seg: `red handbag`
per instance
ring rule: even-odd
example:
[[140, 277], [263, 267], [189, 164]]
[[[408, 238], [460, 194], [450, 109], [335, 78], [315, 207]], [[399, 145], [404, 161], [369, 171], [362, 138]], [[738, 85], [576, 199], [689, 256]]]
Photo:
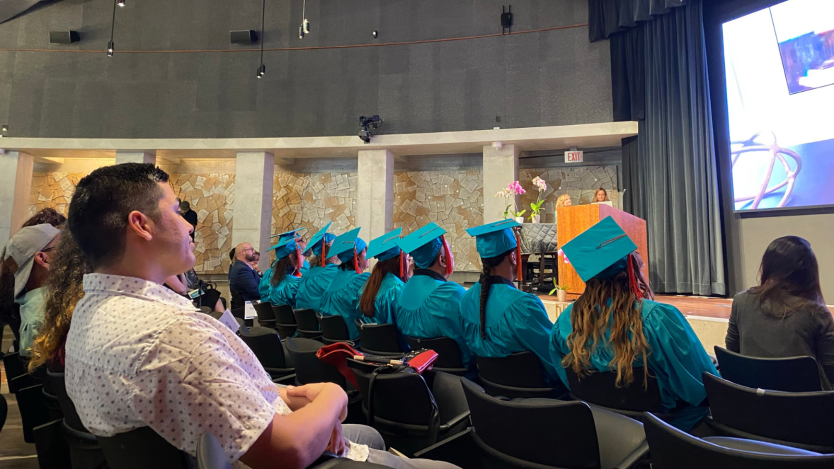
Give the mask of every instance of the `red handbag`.
[[389, 358], [366, 356], [346, 343], [340, 342], [321, 347], [316, 354], [317, 358], [336, 367], [341, 374], [359, 390], [359, 387], [352, 369], [346, 365], [349, 358], [382, 366], [407, 367], [412, 369], [418, 374], [431, 370], [433, 363], [438, 359], [438, 354], [432, 350], [425, 350], [413, 351], [405, 354], [402, 360], [393, 360]]

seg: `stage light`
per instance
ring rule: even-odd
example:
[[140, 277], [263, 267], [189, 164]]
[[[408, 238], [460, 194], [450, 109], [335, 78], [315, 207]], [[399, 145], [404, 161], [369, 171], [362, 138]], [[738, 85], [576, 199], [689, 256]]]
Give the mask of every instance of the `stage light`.
[[8, 125], [4, 125], [0, 126], [0, 132], [4, 132], [2, 133], [8, 132], [9, 128]]
[[258, 69], [257, 74], [257, 78], [262, 78], [265, 74], [265, 64], [262, 63]]
[[378, 38], [378, 30], [374, 30], [373, 32], [372, 30], [372, 34], [373, 38]]
[[117, 0], [117, 5], [120, 7], [125, 7], [126, 5], [126, 0]]
[[113, 41], [109, 41], [108, 43], [107, 54], [108, 57], [112, 57], [114, 54], [114, 45]]
[[306, 17], [306, 0], [303, 0], [302, 13], [302, 22], [299, 28], [299, 39], [303, 39], [305, 35], [310, 33], [310, 24]]

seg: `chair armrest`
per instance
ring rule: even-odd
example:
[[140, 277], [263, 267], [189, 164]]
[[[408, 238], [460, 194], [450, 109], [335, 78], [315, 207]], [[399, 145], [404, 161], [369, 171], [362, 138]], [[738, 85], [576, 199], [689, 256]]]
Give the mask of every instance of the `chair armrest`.
[[470, 414], [469, 410], [461, 413], [457, 415], [452, 418], [447, 422], [441, 424], [449, 427], [453, 427], [457, 425], [463, 421], [469, 418]]
[[611, 469], [628, 469], [634, 467], [643, 459], [649, 454], [649, 447], [647, 442], [644, 442], [631, 453], [628, 455], [613, 468]]
[[338, 457], [337, 455], [329, 451], [325, 451], [317, 460], [308, 467], [308, 469], [326, 469], [334, 466], [348, 459]]
[[291, 374], [289, 375], [288, 375], [272, 379], [273, 383], [287, 385], [292, 385], [294, 382], [296, 375], [297, 374]]

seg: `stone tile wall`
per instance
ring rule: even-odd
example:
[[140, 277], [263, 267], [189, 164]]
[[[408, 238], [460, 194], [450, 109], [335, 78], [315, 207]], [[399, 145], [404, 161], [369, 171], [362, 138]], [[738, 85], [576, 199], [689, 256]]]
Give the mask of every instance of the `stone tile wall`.
[[309, 229], [304, 238], [308, 237], [332, 220], [330, 232], [338, 235], [355, 228], [355, 215], [357, 195], [357, 172], [292, 172], [276, 168], [274, 179], [274, 191], [272, 215], [272, 233], [276, 234], [303, 227]]
[[580, 166], [573, 168], [560, 167], [552, 168], [531, 168], [519, 170], [519, 180], [522, 186], [527, 192], [519, 197], [520, 206], [528, 211], [525, 215], [525, 222], [530, 221], [526, 218], [531, 214], [530, 204], [537, 200], [538, 192], [531, 181], [537, 176], [545, 180], [548, 189], [544, 192], [545, 202], [541, 208], [541, 223], [554, 223], [555, 203], [559, 196], [565, 192], [569, 193], [574, 205], [591, 203], [596, 190], [601, 187], [606, 190], [614, 206], [619, 208], [619, 196], [617, 182], [617, 165], [606, 165], [604, 166]]
[[408, 234], [430, 222], [435, 222], [448, 231], [447, 235], [455, 260], [455, 271], [481, 271], [480, 261], [476, 251], [474, 238], [465, 233], [465, 229], [483, 224], [483, 178], [481, 169], [470, 168], [457, 170], [451, 169], [436, 171], [395, 171], [393, 228], [402, 227], [404, 234]]
[[65, 215], [77, 184], [87, 173], [47, 172], [34, 172], [30, 196], [30, 203], [27, 218], [32, 216], [37, 212], [45, 208], [50, 207]]
[[233, 227], [233, 207], [235, 186], [235, 173], [219, 173], [199, 174], [187, 173], [185, 174], [170, 174], [170, 181], [175, 193], [183, 200], [188, 201], [198, 216], [198, 223], [195, 233], [195, 271], [199, 274], [222, 274], [228, 272], [230, 264], [228, 253], [231, 249], [231, 231]]

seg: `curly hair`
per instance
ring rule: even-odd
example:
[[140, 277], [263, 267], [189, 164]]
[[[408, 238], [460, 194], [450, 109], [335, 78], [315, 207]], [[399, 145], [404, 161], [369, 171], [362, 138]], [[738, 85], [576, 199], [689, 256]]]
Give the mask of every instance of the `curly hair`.
[[49, 276], [46, 282], [47, 294], [43, 326], [35, 340], [32, 346], [32, 356], [29, 363], [29, 370], [33, 371], [45, 363], [54, 369], [63, 367], [64, 347], [69, 330], [74, 309], [78, 301], [84, 296], [83, 285], [83, 275], [92, 272], [92, 267], [70, 234], [65, 232], [61, 238], [57, 247], [56, 259], [52, 263]]

